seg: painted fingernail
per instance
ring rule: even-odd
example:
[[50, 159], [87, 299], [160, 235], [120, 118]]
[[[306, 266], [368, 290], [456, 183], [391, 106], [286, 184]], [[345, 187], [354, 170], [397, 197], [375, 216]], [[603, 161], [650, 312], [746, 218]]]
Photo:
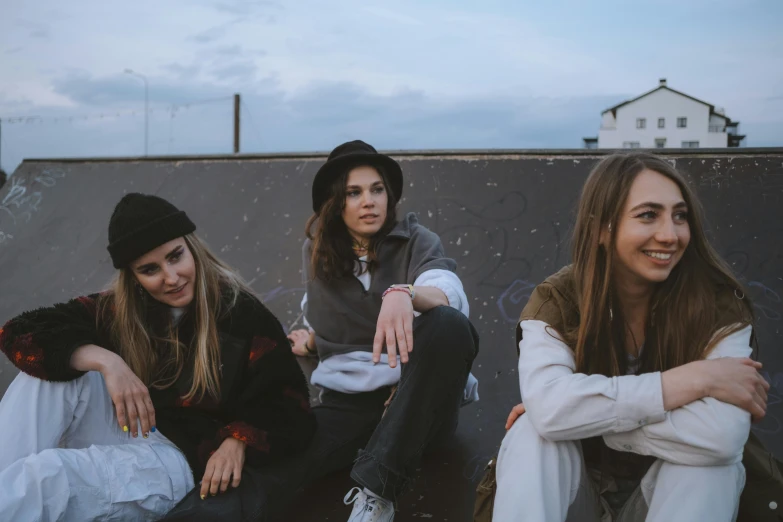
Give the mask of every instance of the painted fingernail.
[[155, 426], [153, 426], [150, 431], [154, 433], [155, 432], [157, 431]]
[[138, 437], [138, 433], [133, 432], [135, 433], [132, 434], [133, 438], [137, 438]]
[[146, 439], [150, 436], [148, 435], [150, 434], [146, 433], [144, 435], [143, 433], [143, 438]]
[[123, 432], [128, 432], [129, 430], [128, 426], [126, 425], [124, 425], [123, 428]]
[[202, 494], [201, 496], [200, 494], [200, 498], [203, 500], [205, 500], [206, 496], [207, 495]]

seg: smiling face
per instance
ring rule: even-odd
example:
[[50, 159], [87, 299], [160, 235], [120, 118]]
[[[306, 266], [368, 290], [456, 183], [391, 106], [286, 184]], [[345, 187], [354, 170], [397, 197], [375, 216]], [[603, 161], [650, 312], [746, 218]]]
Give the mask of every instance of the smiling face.
[[346, 183], [346, 195], [345, 204], [342, 211], [342, 218], [351, 236], [358, 241], [365, 242], [379, 231], [383, 226], [387, 218], [388, 195], [382, 178], [375, 168], [368, 166], [359, 166], [349, 172]]
[[688, 218], [688, 209], [678, 185], [674, 181], [659, 173], [645, 168], [634, 180], [617, 224], [615, 247], [617, 275], [621, 283], [649, 285], [665, 281], [682, 257], [690, 241], [690, 228]]
[[168, 242], [147, 253], [130, 264], [130, 269], [141, 286], [155, 299], [160, 302], [176, 308], [188, 306], [193, 299], [196, 271], [196, 265], [191, 252], [183, 237]]

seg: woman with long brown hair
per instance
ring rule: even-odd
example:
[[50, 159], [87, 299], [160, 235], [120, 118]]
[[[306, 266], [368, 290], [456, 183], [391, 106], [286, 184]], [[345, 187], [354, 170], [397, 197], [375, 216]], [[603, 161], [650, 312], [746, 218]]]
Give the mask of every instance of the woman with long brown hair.
[[497, 488], [494, 521], [650, 521], [735, 520], [745, 478], [742, 455], [752, 421], [765, 415], [768, 385], [758, 373], [760, 364], [751, 360], [753, 309], [741, 285], [706, 238], [700, 205], [684, 179], [666, 160], [646, 153], [609, 155], [593, 169], [582, 190], [573, 237], [573, 263], [539, 284], [523, 311], [518, 329], [519, 373], [522, 403], [511, 412], [497, 464]]
[[50, 307], [28, 311], [8, 321], [0, 331], [0, 348], [21, 371], [0, 402], [0, 445], [0, 510], [5, 520], [50, 520], [159, 519], [182, 499], [189, 498], [169, 516], [177, 520], [213, 520], [215, 511], [228, 520], [256, 516], [263, 507], [256, 499], [259, 486], [252, 471], [304, 450], [316, 429], [305, 380], [279, 322], [232, 269], [215, 257], [194, 233], [196, 227], [186, 214], [158, 196], [128, 194], [117, 204], [109, 224], [109, 251], [117, 275], [107, 292], [81, 297]]
[[337, 146], [317, 173], [312, 188], [314, 214], [305, 226], [308, 238], [303, 247], [303, 272], [307, 290], [302, 309], [310, 329], [290, 333], [294, 351], [299, 354], [316, 353], [320, 360], [310, 382], [322, 389], [320, 405], [314, 408], [319, 428], [307, 453], [300, 458], [307, 480], [352, 465], [351, 477], [357, 484], [343, 500], [353, 505], [350, 522], [391, 522], [396, 502], [410, 487], [423, 452], [438, 446], [456, 430], [460, 405], [476, 398], [476, 381], [469, 373], [478, 349], [478, 336], [467, 317], [469, 307], [453, 259], [446, 258], [439, 236], [419, 224], [413, 212], [398, 220], [395, 212], [403, 187], [402, 169], [394, 159], [378, 152], [370, 145], [358, 140]]

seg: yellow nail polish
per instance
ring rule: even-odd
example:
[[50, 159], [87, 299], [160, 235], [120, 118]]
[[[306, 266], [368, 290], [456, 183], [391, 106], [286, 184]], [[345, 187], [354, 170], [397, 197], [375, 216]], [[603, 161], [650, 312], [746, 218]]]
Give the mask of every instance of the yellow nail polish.
[[129, 430], [128, 426], [126, 425], [124, 426], [123, 427], [123, 432], [128, 432]]
[[206, 495], [202, 495], [204, 494], [200, 495], [200, 497], [203, 501], [204, 499], [205, 501]]
[[149, 435], [147, 434], [149, 433], [145, 433], [144, 435], [143, 433], [143, 438], [146, 439], [147, 439]]

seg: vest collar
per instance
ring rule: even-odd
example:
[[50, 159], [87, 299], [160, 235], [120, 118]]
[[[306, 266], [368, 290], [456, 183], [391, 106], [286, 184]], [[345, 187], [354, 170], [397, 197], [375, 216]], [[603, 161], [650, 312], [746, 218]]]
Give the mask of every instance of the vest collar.
[[418, 221], [415, 213], [409, 212], [403, 219], [398, 222], [388, 234], [387, 237], [394, 237], [406, 239], [410, 239], [414, 227], [418, 225]]

